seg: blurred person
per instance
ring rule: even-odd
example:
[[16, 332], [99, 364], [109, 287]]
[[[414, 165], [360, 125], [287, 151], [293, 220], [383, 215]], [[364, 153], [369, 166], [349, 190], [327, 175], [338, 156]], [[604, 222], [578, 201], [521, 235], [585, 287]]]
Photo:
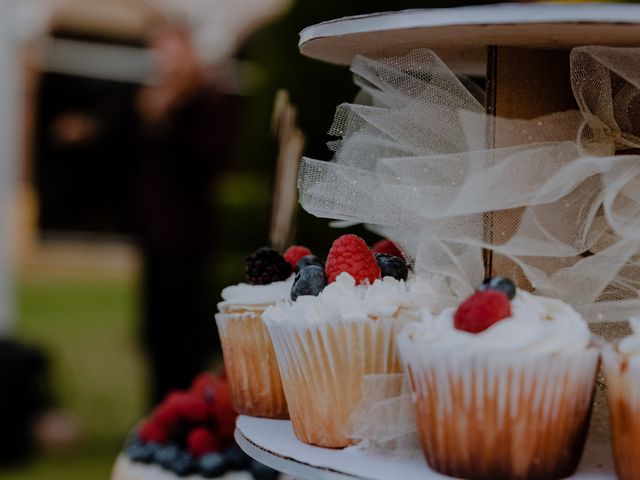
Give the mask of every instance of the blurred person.
[[141, 122], [140, 152], [134, 197], [135, 220], [134, 224], [141, 248], [143, 269], [142, 290], [142, 336], [150, 367], [152, 404], [158, 403], [171, 389], [185, 389], [197, 374], [206, 368], [220, 349], [214, 329], [212, 295], [208, 288], [211, 255], [216, 245], [215, 219], [211, 191], [214, 178], [223, 165], [233, 128], [233, 99], [218, 90], [199, 62], [188, 34], [179, 26], [166, 23], [154, 29], [148, 41], [157, 61], [157, 76], [153, 85], [143, 88], [138, 95], [137, 104]]

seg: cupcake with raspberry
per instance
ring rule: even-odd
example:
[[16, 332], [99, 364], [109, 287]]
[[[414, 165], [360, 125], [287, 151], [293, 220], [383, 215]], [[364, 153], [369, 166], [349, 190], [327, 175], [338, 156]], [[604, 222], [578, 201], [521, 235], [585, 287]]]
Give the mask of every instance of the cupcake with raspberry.
[[637, 479], [640, 471], [640, 458], [637, 453], [640, 442], [640, 317], [630, 319], [633, 334], [622, 339], [617, 345], [609, 344], [603, 349], [603, 360], [606, 378], [608, 403], [611, 420], [611, 426], [613, 441], [614, 460], [618, 477], [623, 480]]
[[362, 398], [362, 376], [370, 374], [388, 374], [401, 372], [400, 360], [396, 353], [395, 336], [408, 321], [419, 319], [419, 312], [430, 292], [427, 285], [417, 281], [405, 282], [408, 268], [395, 257], [376, 257], [362, 239], [354, 235], [345, 235], [334, 241], [328, 256], [325, 270], [315, 265], [304, 267], [296, 276], [292, 289], [292, 302], [278, 302], [263, 314], [275, 348], [294, 432], [299, 439], [305, 443], [332, 448], [340, 448], [356, 443], [346, 432], [348, 419]]
[[221, 342], [226, 370], [231, 384], [233, 406], [240, 414], [271, 418], [288, 418], [288, 411], [275, 355], [269, 334], [262, 320], [262, 315], [265, 309], [279, 301], [289, 298], [293, 281], [292, 272], [296, 269], [299, 262], [304, 265], [311, 262], [320, 262], [306, 247], [292, 246], [283, 255], [268, 247], [261, 248], [246, 258], [246, 272], [247, 282], [227, 287], [221, 292], [222, 300], [218, 305], [216, 321]]
[[590, 416], [599, 351], [593, 343], [587, 324], [571, 306], [558, 300], [535, 296], [515, 288], [508, 279], [494, 278], [456, 308], [447, 308], [435, 317], [425, 314], [422, 322], [409, 325], [398, 337], [398, 344], [414, 400], [420, 440], [427, 462], [434, 470], [454, 477], [480, 479], [554, 479], [567, 477], [575, 471], [582, 453]]

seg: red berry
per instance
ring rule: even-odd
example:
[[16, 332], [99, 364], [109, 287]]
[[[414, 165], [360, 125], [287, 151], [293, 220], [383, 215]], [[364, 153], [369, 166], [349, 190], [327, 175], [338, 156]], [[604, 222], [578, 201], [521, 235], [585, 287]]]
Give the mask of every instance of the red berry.
[[391, 241], [387, 239], [383, 239], [375, 243], [371, 249], [373, 253], [383, 253], [392, 255], [400, 258], [406, 261], [402, 253], [395, 244]]
[[180, 414], [180, 418], [184, 420], [196, 423], [206, 422], [210, 416], [209, 406], [205, 400], [205, 399], [194, 394], [186, 394], [177, 405]]
[[478, 291], [461, 304], [460, 304], [454, 316], [454, 328], [472, 333], [478, 333], [483, 331], [490, 327], [497, 322], [511, 316], [511, 311], [509, 299], [501, 292], [494, 290]]
[[381, 277], [381, 271], [372, 252], [361, 238], [352, 234], [348, 234], [340, 237], [334, 241], [328, 255], [325, 270], [327, 277], [329, 283], [333, 282], [340, 273], [347, 272], [356, 280], [356, 284], [360, 284], [364, 282], [372, 283]]
[[167, 441], [168, 437], [167, 431], [160, 425], [156, 422], [151, 419], [146, 419], [140, 426], [138, 432], [138, 436], [144, 443], [148, 443], [152, 442], [157, 443], [163, 443]]
[[218, 441], [212, 433], [206, 427], [196, 427], [188, 434], [187, 441], [188, 451], [196, 458], [208, 453], [220, 451], [220, 446]]
[[177, 423], [180, 419], [180, 410], [175, 402], [168, 401], [168, 397], [166, 400], [155, 409], [153, 416], [154, 421], [166, 429], [168, 429]]
[[304, 246], [292, 245], [285, 251], [283, 255], [285, 259], [291, 266], [294, 271], [299, 260], [303, 257], [312, 254], [311, 250]]

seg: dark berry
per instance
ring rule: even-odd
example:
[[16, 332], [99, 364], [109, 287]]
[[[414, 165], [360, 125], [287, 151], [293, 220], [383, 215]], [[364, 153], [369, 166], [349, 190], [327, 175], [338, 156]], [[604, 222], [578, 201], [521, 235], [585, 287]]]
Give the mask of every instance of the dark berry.
[[324, 270], [322, 267], [315, 265], [309, 265], [300, 270], [296, 275], [291, 290], [291, 298], [294, 302], [299, 296], [308, 295], [317, 296], [323, 289], [326, 285], [327, 281]]
[[242, 470], [248, 465], [250, 457], [246, 454], [244, 452], [238, 445], [234, 443], [233, 445], [226, 449], [223, 453], [223, 457], [224, 457], [229, 469], [234, 470]]
[[265, 285], [273, 282], [285, 280], [291, 275], [292, 271], [291, 265], [276, 251], [268, 247], [262, 247], [246, 258], [246, 275], [248, 283], [256, 285]]
[[279, 472], [251, 458], [248, 469], [252, 476], [254, 480], [278, 480]]
[[295, 273], [297, 273], [303, 268], [310, 265], [314, 265], [319, 266], [324, 269], [324, 262], [318, 257], [314, 255], [308, 255], [301, 258], [296, 264]]
[[198, 467], [199, 473], [205, 478], [213, 478], [221, 476], [227, 471], [228, 466], [225, 457], [219, 453], [208, 453], [199, 458]]
[[153, 442], [147, 443], [137, 442], [128, 443], [126, 450], [125, 449], [126, 454], [132, 462], [148, 463], [152, 462], [158, 449], [162, 448], [161, 445]]
[[181, 450], [174, 460], [169, 466], [168, 469], [172, 472], [179, 476], [185, 476], [190, 474], [193, 470], [196, 464], [192, 456], [188, 452]]
[[514, 283], [509, 279], [504, 277], [496, 276], [485, 280], [477, 290], [480, 291], [495, 290], [504, 293], [510, 301], [515, 297], [516, 293], [516, 287]]
[[383, 277], [390, 276], [398, 280], [406, 280], [408, 276], [408, 268], [403, 259], [386, 253], [376, 253], [375, 256], [377, 263], [381, 270], [381, 276]]
[[166, 445], [156, 450], [154, 457], [154, 462], [166, 469], [170, 469], [171, 464], [177, 459], [181, 452], [181, 449], [176, 445]]

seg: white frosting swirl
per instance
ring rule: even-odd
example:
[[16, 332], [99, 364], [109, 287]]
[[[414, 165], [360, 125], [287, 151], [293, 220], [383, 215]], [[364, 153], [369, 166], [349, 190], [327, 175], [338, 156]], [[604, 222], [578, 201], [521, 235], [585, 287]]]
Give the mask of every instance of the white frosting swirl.
[[423, 321], [419, 324], [408, 325], [407, 332], [411, 339], [447, 349], [451, 348], [467, 350], [491, 350], [495, 349], [522, 352], [549, 353], [582, 351], [590, 345], [591, 337], [587, 324], [577, 311], [568, 304], [559, 300], [536, 296], [520, 290], [511, 302], [512, 316], [497, 322], [487, 329], [478, 333], [471, 333], [456, 329], [454, 325], [454, 315], [457, 308], [446, 308], [439, 315], [434, 317], [427, 312], [423, 312]]
[[633, 317], [629, 319], [629, 322], [633, 332], [632, 334], [624, 338], [619, 342], [618, 347], [618, 351], [623, 354], [629, 356], [640, 356], [640, 317]]
[[221, 310], [231, 307], [253, 307], [271, 305], [279, 301], [285, 300], [290, 298], [290, 293], [294, 277], [293, 275], [288, 279], [283, 281], [279, 281], [264, 285], [254, 285], [243, 283], [226, 287], [222, 290], [221, 295], [223, 301], [218, 304], [218, 309]]
[[429, 298], [433, 296], [434, 291], [427, 283], [420, 279], [414, 278], [406, 282], [392, 277], [386, 277], [376, 281], [370, 285], [357, 285], [353, 277], [347, 273], [341, 273], [334, 282], [326, 286], [318, 296], [300, 296], [295, 302], [287, 301], [281, 301], [270, 307], [264, 312], [263, 317], [265, 321], [274, 323], [301, 322], [313, 323], [336, 320], [363, 320], [369, 318], [394, 317], [401, 308], [413, 309], [418, 316], [418, 310], [429, 306]]

